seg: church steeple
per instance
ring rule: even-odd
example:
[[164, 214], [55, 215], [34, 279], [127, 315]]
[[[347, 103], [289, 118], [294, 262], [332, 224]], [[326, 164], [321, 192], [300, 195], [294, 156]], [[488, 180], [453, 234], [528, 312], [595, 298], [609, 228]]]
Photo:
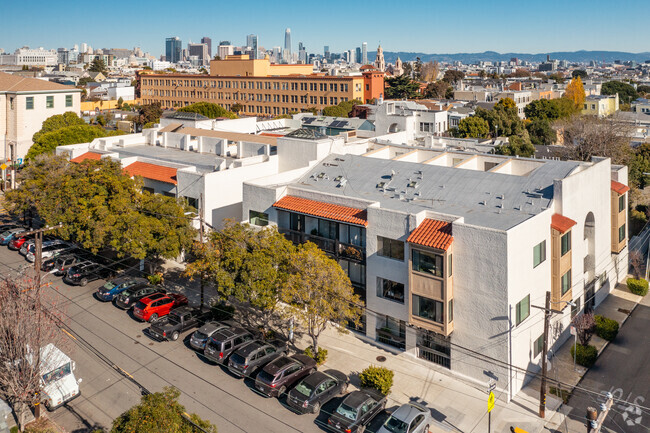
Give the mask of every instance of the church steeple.
[[377, 51], [377, 53], [375, 63], [375, 67], [379, 70], [383, 72], [385, 71], [385, 63], [384, 59], [383, 50], [379, 44]]

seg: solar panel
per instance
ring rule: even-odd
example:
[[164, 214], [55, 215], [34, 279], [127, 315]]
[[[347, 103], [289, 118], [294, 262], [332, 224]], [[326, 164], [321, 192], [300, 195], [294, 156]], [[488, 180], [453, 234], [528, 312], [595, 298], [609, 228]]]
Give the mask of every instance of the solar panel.
[[303, 123], [306, 124], [310, 124], [317, 118], [313, 117], [306, 117], [304, 118], [303, 119]]

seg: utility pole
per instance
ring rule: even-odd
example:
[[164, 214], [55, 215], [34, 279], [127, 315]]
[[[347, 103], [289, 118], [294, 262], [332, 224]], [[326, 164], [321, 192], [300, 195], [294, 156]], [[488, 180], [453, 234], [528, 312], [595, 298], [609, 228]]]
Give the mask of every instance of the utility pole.
[[607, 399], [606, 403], [601, 403], [600, 407], [601, 411], [600, 415], [595, 408], [591, 407], [587, 407], [587, 433], [600, 433], [601, 429], [606, 418], [613, 404], [613, 395], [608, 392], [607, 395]]
[[[199, 220], [200, 226], [199, 231], [199, 235], [201, 246], [203, 246], [204, 238], [204, 212], [203, 193], [200, 193], [199, 206]], [[204, 305], [204, 276], [202, 271], [200, 281], [200, 303], [201, 309]]]
[[35, 245], [34, 255], [35, 259], [34, 263], [34, 267], [36, 274], [36, 288], [40, 291], [41, 281], [42, 251], [43, 233], [57, 229], [63, 226], [63, 223], [60, 223], [54, 226], [47, 226], [41, 229], [28, 231], [20, 233], [19, 236], [26, 236], [34, 234], [35, 238], [34, 247]]
[[545, 418], [546, 392], [547, 357], [548, 334], [550, 317], [551, 292], [547, 290], [546, 295], [544, 318], [544, 331], [543, 338], [542, 361], [542, 373], [540, 391], [540, 397], [539, 414], [540, 418]]

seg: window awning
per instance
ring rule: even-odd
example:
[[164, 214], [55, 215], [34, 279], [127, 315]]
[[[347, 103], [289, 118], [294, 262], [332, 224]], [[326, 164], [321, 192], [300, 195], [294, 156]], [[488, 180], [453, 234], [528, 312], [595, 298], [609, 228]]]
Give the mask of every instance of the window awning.
[[630, 190], [629, 186], [623, 184], [619, 182], [612, 180], [611, 183], [611, 190], [619, 194], [620, 195], [624, 194]]
[[452, 230], [452, 224], [448, 222], [426, 218], [409, 236], [406, 242], [447, 251], [453, 241]]
[[301, 213], [308, 215], [364, 226], [368, 225], [366, 210], [353, 208], [319, 201], [292, 196], [286, 196], [275, 202], [273, 207], [280, 209]]
[[560, 214], [557, 213], [552, 216], [551, 227], [561, 233], [565, 233], [575, 225], [577, 224], [577, 222]]

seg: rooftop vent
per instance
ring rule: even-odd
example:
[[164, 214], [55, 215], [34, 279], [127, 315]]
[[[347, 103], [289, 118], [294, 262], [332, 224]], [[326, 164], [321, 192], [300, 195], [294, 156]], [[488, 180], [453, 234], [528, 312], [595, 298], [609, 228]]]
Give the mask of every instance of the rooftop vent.
[[324, 172], [322, 172], [320, 173], [316, 176], [318, 179], [323, 179], [325, 177], [325, 173]]
[[376, 186], [376, 188], [383, 188], [385, 186], [385, 182], [379, 182]]
[[417, 188], [418, 186], [418, 185], [417, 181], [410, 181], [407, 186], [407, 187], [412, 188]]
[[347, 179], [343, 178], [339, 181], [341, 182], [336, 186], [340, 188], [346, 187], [345, 186], [347, 183]]
[[338, 181], [342, 181], [340, 180], [344, 178], [342, 177], [344, 176], [341, 175], [337, 176], [334, 180], [338, 182]]

